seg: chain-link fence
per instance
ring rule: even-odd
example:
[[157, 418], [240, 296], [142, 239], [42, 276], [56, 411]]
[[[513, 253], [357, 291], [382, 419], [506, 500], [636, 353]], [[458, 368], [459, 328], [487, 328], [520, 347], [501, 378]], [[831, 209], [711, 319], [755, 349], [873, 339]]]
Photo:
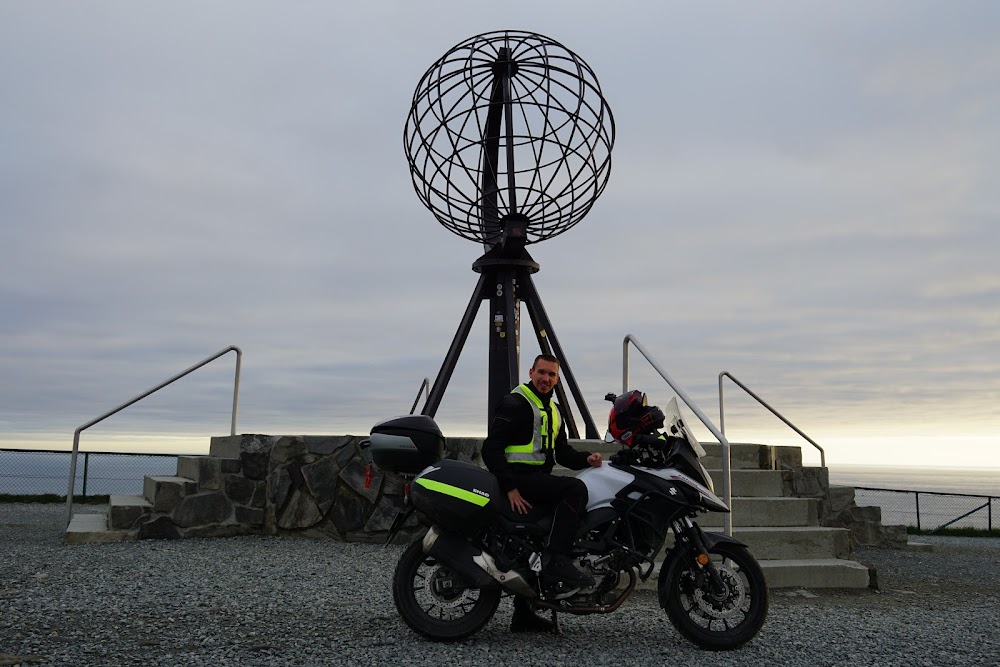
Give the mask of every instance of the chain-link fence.
[[882, 510], [882, 524], [912, 526], [922, 530], [935, 530], [941, 528], [971, 528], [985, 530], [993, 530], [995, 526], [994, 509], [1000, 509], [1000, 497], [966, 494], [888, 489], [864, 487], [855, 487], [856, 504], [860, 506], [879, 506]]
[[[172, 476], [176, 474], [177, 454], [142, 454], [107, 452], [80, 452], [78, 456], [74, 495], [88, 496], [117, 494], [124, 495], [142, 495], [144, 476]], [[45, 450], [0, 449], [0, 495], [33, 495], [52, 494], [66, 496], [72, 452]]]

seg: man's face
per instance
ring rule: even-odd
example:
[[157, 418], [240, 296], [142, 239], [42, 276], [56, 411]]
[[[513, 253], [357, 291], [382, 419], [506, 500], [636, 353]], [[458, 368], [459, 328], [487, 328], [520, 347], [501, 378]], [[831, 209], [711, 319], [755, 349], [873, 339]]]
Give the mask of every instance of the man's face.
[[547, 361], [540, 358], [529, 371], [529, 378], [534, 388], [540, 393], [547, 393], [555, 387], [559, 378], [559, 368], [558, 363]]

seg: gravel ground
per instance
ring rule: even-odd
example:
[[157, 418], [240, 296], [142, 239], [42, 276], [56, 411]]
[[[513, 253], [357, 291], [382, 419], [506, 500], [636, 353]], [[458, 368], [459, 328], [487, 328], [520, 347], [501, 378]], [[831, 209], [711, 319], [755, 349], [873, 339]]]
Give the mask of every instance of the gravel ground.
[[506, 598], [493, 621], [470, 640], [442, 645], [417, 638], [398, 618], [391, 598], [390, 579], [401, 548], [291, 539], [257, 537], [67, 546], [62, 544], [63, 505], [0, 505], [0, 665], [441, 665], [663, 665], [870, 665], [1000, 665], [1000, 539], [921, 537], [935, 546], [932, 552], [862, 549], [854, 556], [877, 567], [880, 591], [773, 591], [769, 619], [756, 639], [736, 652], [704, 652], [677, 635], [652, 593], [638, 592], [613, 615], [562, 616], [565, 636], [508, 634], [510, 603]]

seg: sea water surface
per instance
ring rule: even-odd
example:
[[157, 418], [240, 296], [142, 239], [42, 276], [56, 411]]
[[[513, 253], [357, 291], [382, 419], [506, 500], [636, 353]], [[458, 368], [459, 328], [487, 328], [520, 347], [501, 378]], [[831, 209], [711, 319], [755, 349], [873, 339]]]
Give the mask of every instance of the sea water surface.
[[[1000, 468], [976, 468], [854, 465], [841, 464], [830, 466], [830, 481], [832, 485], [856, 487], [855, 496], [858, 506], [879, 506], [882, 510], [882, 522], [886, 525], [911, 525], [931, 529], [947, 524], [955, 527], [1000, 528]], [[78, 456], [75, 494], [84, 493], [84, 477], [86, 473], [86, 495], [118, 494], [125, 495], [142, 495], [144, 475], [176, 475], [176, 456], [132, 455], [92, 453]], [[0, 494], [66, 494], [69, 478], [70, 452], [36, 452], [0, 449]], [[886, 489], [890, 491], [873, 491], [857, 487]]]

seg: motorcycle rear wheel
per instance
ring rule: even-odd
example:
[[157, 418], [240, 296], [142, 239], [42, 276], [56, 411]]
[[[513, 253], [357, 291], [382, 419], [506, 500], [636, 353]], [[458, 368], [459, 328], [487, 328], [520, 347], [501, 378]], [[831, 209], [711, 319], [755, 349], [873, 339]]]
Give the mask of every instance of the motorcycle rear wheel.
[[710, 558], [723, 580], [726, 590], [720, 595], [713, 595], [708, 575], [698, 568], [689, 555], [676, 558], [669, 562], [661, 578], [660, 595], [672, 624], [682, 635], [700, 647], [711, 650], [730, 650], [740, 647], [755, 636], [765, 622], [768, 606], [768, 591], [763, 572], [756, 561], [743, 546], [722, 541], [709, 549]]
[[464, 579], [441, 561], [423, 552], [421, 539], [417, 539], [405, 550], [397, 564], [393, 580], [393, 596], [396, 607], [404, 622], [417, 633], [434, 641], [455, 641], [473, 634], [486, 625], [493, 616], [501, 599], [500, 587], [484, 589], [469, 587]]

